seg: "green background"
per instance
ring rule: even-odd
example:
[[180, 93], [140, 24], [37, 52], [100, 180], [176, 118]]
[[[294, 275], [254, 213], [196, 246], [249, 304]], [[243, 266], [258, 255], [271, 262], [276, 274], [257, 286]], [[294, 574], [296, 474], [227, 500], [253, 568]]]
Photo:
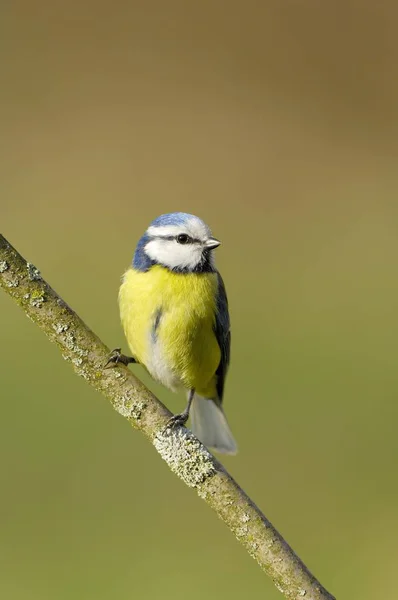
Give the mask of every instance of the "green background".
[[[181, 210], [200, 215], [223, 242], [216, 255], [229, 292], [233, 333], [232, 364], [226, 390], [226, 411], [241, 453], [222, 461], [323, 583], [337, 598], [395, 599], [398, 531], [397, 344], [398, 43], [396, 3], [367, 1], [176, 2], [148, 1], [17, 1], [2, 4], [0, 211], [1, 231], [111, 348], [125, 343], [119, 323], [116, 299], [121, 274], [130, 262], [134, 246], [151, 220], [162, 212]], [[210, 509], [173, 475], [146, 440], [70, 369], [57, 350], [5, 294], [1, 294], [0, 545], [0, 597], [12, 600], [163, 598], [280, 598], [280, 594]], [[152, 383], [139, 368], [133, 368], [174, 412], [186, 402]]]

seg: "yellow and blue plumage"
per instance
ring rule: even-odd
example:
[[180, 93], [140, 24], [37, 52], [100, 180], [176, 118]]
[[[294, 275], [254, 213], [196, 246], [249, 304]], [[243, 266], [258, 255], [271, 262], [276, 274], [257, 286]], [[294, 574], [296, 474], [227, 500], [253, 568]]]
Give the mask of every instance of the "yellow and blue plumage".
[[214, 265], [213, 249], [219, 245], [219, 241], [212, 237], [209, 228], [197, 217], [183, 213], [171, 213], [155, 219], [138, 243], [131, 266], [124, 275], [119, 294], [120, 316], [128, 344], [133, 355], [132, 359], [117, 354], [112, 358], [114, 362], [136, 362], [142, 364], [155, 379], [171, 390], [185, 389], [189, 392], [187, 408], [184, 412], [173, 417], [172, 422], [183, 424], [191, 413], [193, 431], [204, 444], [221, 452], [236, 453], [236, 446], [223, 412], [221, 405], [230, 352], [230, 330], [227, 297], [222, 279]]

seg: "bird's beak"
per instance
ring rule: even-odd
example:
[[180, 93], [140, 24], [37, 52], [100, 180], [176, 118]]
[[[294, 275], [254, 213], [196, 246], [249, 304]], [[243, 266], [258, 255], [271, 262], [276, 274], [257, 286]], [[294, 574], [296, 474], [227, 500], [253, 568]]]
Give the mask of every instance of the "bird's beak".
[[205, 247], [208, 249], [214, 249], [218, 247], [221, 243], [220, 241], [214, 238], [209, 238], [205, 243]]

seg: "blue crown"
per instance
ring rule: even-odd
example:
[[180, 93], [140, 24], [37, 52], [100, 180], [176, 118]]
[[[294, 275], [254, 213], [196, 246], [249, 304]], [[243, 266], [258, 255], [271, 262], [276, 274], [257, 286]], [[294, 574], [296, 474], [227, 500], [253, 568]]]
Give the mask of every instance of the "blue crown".
[[194, 215], [182, 212], [175, 212], [173, 213], [169, 213], [161, 215], [152, 221], [151, 225], [156, 227], [161, 226], [178, 225], [182, 225], [188, 222], [189, 220], [197, 218]]

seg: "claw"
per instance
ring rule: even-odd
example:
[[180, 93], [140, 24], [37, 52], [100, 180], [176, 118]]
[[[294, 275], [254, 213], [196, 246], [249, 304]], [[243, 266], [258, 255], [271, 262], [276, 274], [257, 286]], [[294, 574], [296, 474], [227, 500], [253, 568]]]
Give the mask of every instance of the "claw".
[[189, 414], [182, 412], [182, 413], [174, 415], [169, 419], [166, 425], [166, 429], [175, 427], [176, 426], [184, 426], [188, 420]]
[[116, 365], [119, 363], [123, 364], [126, 366], [130, 363], [134, 363], [136, 362], [134, 358], [133, 357], [129, 357], [121, 353], [121, 348], [116, 348], [111, 352], [107, 362], [106, 363], [103, 368], [105, 369], [111, 367], [111, 365]]

